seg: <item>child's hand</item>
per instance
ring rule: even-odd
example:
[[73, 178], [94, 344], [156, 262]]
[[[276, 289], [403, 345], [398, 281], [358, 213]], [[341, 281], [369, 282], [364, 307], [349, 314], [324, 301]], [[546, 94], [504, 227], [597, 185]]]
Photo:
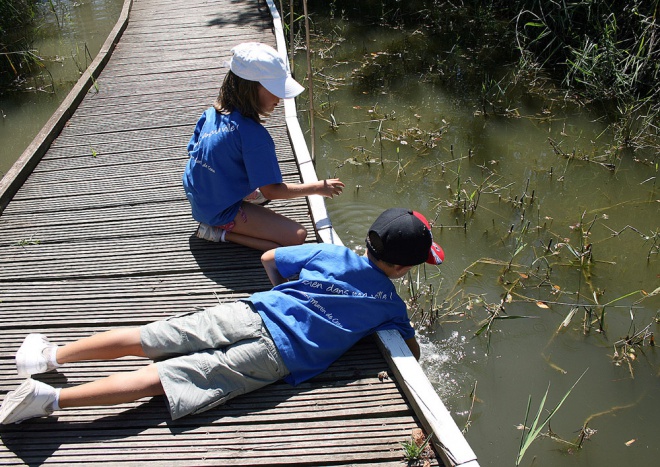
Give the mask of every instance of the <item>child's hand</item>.
[[342, 192], [345, 185], [338, 179], [329, 179], [322, 181], [323, 185], [319, 194], [326, 197], [332, 198], [336, 195], [340, 195]]

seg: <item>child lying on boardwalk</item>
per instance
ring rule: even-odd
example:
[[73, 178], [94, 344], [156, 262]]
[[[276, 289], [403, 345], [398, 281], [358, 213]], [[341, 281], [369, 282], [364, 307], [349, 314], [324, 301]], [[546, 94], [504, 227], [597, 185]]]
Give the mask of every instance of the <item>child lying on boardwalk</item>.
[[29, 334], [15, 356], [19, 375], [26, 376], [52, 370], [65, 364], [80, 361], [113, 359], [130, 355], [150, 358], [156, 362], [132, 372], [119, 373], [89, 383], [60, 389], [29, 378], [15, 390], [7, 394], [0, 410], [0, 423], [8, 424], [51, 414], [55, 410], [86, 406], [114, 405], [150, 396], [165, 395], [172, 419], [208, 410], [234, 397], [283, 379], [294, 385], [319, 374], [361, 339], [379, 330], [395, 329], [399, 331], [415, 357], [419, 359], [419, 348], [403, 300], [399, 297], [391, 280], [403, 277], [413, 266], [421, 263], [440, 264], [444, 258], [443, 250], [433, 241], [429, 224], [420, 213], [397, 208], [384, 211], [369, 229], [366, 240], [367, 252], [362, 257], [342, 245], [310, 244], [268, 250], [262, 256], [262, 262], [274, 288], [269, 291], [255, 293], [248, 299], [137, 327], [107, 331], [58, 347], [41, 334]]

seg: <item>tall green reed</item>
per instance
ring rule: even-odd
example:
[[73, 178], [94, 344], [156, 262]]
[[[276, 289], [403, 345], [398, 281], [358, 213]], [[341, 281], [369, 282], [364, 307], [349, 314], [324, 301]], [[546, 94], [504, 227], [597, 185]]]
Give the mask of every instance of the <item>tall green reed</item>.
[[525, 416], [525, 420], [522, 426], [523, 433], [515, 464], [516, 466], [520, 464], [525, 453], [532, 443], [540, 436], [543, 429], [555, 415], [580, 380], [586, 372], [586, 369], [559, 402], [545, 417], [542, 422], [540, 422], [549, 390], [549, 385], [541, 401], [536, 415], [530, 427], [527, 427], [527, 422], [529, 418], [531, 405], [531, 394], [529, 397]]
[[25, 69], [30, 70], [39, 65], [40, 60], [31, 48], [32, 39], [31, 26], [36, 14], [35, 0], [1, 0], [0, 5], [0, 91], [15, 80]]

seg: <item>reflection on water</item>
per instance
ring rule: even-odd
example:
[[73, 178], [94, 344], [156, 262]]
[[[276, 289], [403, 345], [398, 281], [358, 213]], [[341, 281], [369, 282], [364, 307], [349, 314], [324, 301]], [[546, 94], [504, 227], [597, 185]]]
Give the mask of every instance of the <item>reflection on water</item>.
[[85, 70], [96, 55], [117, 21], [123, 5], [124, 0], [84, 0], [80, 1], [60, 0], [52, 3], [57, 14], [53, 14], [48, 2], [41, 7], [44, 17], [42, 25], [39, 20], [38, 37], [33, 47], [42, 59], [48, 73], [29, 78], [26, 83], [29, 91], [13, 92], [0, 96], [0, 166], [0, 176], [6, 173], [45, 124], [80, 77], [81, 70]]
[[[423, 348], [422, 365], [461, 428], [468, 425], [467, 438], [484, 465], [514, 465], [529, 395], [533, 415], [550, 383], [546, 408], [552, 409], [584, 371], [588, 370], [551, 423], [552, 431], [572, 442], [584, 424], [597, 431], [581, 450], [545, 439], [536, 441], [523, 459], [530, 464], [536, 455], [538, 465], [603, 465], [654, 464], [660, 454], [653, 419], [660, 415], [659, 384], [660, 358], [647, 338], [632, 357], [614, 364], [616, 342], [646, 327], [657, 334], [659, 299], [651, 294], [660, 284], [658, 195], [654, 167], [635, 161], [650, 155], [621, 153], [619, 157], [608, 157], [609, 143], [598, 116], [537, 97], [514, 103], [509, 117], [483, 115], [475, 98], [479, 84], [465, 82], [464, 94], [412, 75], [368, 89], [356, 84], [354, 70], [363, 69], [361, 63], [387, 51], [403, 32], [368, 25], [368, 30], [339, 21], [327, 25], [317, 16], [315, 26], [346, 34], [331, 47], [324, 41], [311, 48], [324, 51], [323, 58], [315, 57], [316, 147], [318, 177], [338, 177], [347, 184], [343, 196], [327, 202], [332, 221], [345, 244], [363, 252], [365, 229], [383, 209], [394, 206], [413, 207], [435, 221], [434, 237], [446, 251], [446, 262], [438, 269], [426, 266], [419, 281], [413, 273], [414, 290], [433, 290], [420, 298], [426, 309], [415, 313], [416, 319], [435, 308], [438, 319], [428, 327], [422, 319], [418, 322]], [[491, 316], [497, 316], [489, 330], [475, 336]], [[410, 289], [410, 282], [401, 284], [402, 296]], [[303, 95], [298, 108], [308, 108]], [[473, 406], [470, 395], [476, 388]]]

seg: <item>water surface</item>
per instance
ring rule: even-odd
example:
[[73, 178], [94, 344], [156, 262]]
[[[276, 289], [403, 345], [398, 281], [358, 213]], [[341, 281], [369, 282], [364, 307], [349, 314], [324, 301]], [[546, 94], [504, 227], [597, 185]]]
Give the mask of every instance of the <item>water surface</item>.
[[0, 165], [0, 175], [4, 175], [14, 163], [52, 115], [98, 52], [116, 23], [123, 6], [124, 0], [84, 0], [80, 1], [58, 0], [53, 2], [55, 12], [48, 6], [50, 2], [41, 5], [41, 18], [36, 19], [36, 40], [33, 47], [37, 54], [41, 58], [47, 71], [28, 78], [22, 91], [10, 92], [0, 96]]
[[[442, 266], [421, 268], [399, 286], [403, 296], [422, 290], [421, 307], [414, 316], [423, 346], [422, 365], [483, 465], [514, 465], [529, 396], [533, 418], [547, 389], [546, 412], [553, 408], [586, 370], [585, 374], [549, 425], [554, 433], [574, 443], [583, 424], [596, 431], [581, 449], [545, 438], [537, 440], [527, 452], [521, 465], [584, 466], [656, 464], [660, 453], [655, 422], [660, 414], [660, 365], [658, 351], [645, 340], [626, 361], [614, 362], [616, 342], [646, 327], [657, 335], [659, 300], [650, 294], [660, 286], [658, 193], [655, 166], [637, 161], [658, 156], [620, 151], [608, 158], [613, 145], [601, 115], [538, 96], [511, 97], [509, 112], [484, 112], [479, 99], [480, 83], [468, 80], [457, 70], [439, 82], [417, 72], [387, 80], [387, 75], [365, 81], [364, 72], [401, 42], [412, 32], [340, 20], [326, 22], [320, 13], [314, 18], [318, 36], [314, 45], [317, 171], [320, 178], [337, 176], [347, 184], [344, 195], [327, 203], [334, 226], [345, 243], [362, 252], [366, 228], [383, 209], [395, 206], [415, 208], [434, 221], [434, 238], [445, 248], [446, 262]], [[498, 317], [522, 316], [526, 318], [494, 320], [490, 333], [474, 334], [500, 305]], [[308, 128], [305, 95], [299, 101], [302, 122]], [[565, 327], [560, 326], [574, 308], [578, 310]], [[297, 69], [304, 74], [304, 57], [298, 57]], [[505, 66], [488, 73], [504, 77]], [[438, 316], [431, 325], [423, 316]], [[424, 52], [411, 47], [410, 55]], [[602, 328], [597, 320], [605, 312]]]
[[[446, 249], [446, 262], [439, 268], [421, 268], [399, 286], [404, 297], [411, 288], [424, 291], [421, 309], [414, 316], [423, 348], [423, 367], [459, 425], [484, 465], [514, 465], [529, 395], [533, 414], [549, 385], [547, 408], [553, 408], [586, 369], [586, 373], [552, 421], [552, 431], [572, 442], [585, 422], [596, 432], [579, 451], [545, 438], [534, 442], [522, 465], [550, 466], [655, 465], [660, 454], [654, 422], [660, 418], [658, 351], [645, 341], [631, 361], [634, 379], [626, 362], [617, 366], [613, 361], [616, 341], [647, 326], [657, 334], [659, 298], [646, 296], [658, 287], [658, 195], [654, 167], [636, 161], [654, 156], [621, 152], [612, 171], [595, 162], [567, 158], [554, 150], [599, 159], [609, 148], [600, 116], [569, 107], [546, 112], [549, 101], [534, 95], [512, 104], [520, 118], [482, 114], [477, 97], [479, 89], [456, 69], [450, 87], [416, 74], [365, 84], [356, 80], [354, 72], [411, 32], [342, 22], [324, 24], [318, 16], [315, 24], [329, 29], [315, 51], [324, 50], [324, 59], [315, 58], [317, 171], [320, 177], [339, 176], [347, 185], [344, 195], [327, 203], [333, 223], [344, 243], [362, 252], [365, 230], [384, 208], [409, 205], [433, 220], [435, 239]], [[123, 4], [121, 0], [59, 1], [67, 13], [60, 16], [60, 27], [51, 16], [37, 45], [53, 77], [54, 94], [43, 91], [5, 95], [0, 100], [0, 172], [8, 170], [64, 98], [114, 26]], [[531, 317], [495, 321], [490, 335], [473, 336], [492, 309], [502, 303], [507, 314]], [[603, 333], [597, 323], [584, 332], [585, 310], [601, 315], [604, 309], [594, 305], [594, 293], [600, 304], [608, 303]], [[581, 253], [590, 242], [592, 263], [582, 268], [569, 247]], [[557, 330], [577, 303], [578, 311], [565, 329]], [[36, 80], [33, 87], [49, 86], [50, 81]], [[423, 315], [430, 313], [438, 315], [431, 325]], [[339, 42], [335, 25], [346, 40]], [[303, 95], [298, 107], [307, 108]], [[499, 77], [506, 70], [492, 70]]]

